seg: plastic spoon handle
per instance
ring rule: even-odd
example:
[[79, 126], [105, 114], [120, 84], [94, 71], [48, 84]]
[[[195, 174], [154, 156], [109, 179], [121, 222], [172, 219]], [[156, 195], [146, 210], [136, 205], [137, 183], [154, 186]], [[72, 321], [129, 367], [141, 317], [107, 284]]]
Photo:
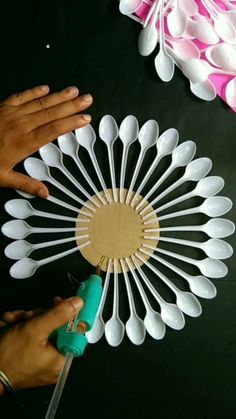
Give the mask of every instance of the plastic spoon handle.
[[[162, 221], [163, 220], [172, 218], [177, 217], [193, 214], [200, 212], [202, 212], [202, 206], [198, 206], [198, 207], [191, 208], [189, 209], [183, 210], [168, 214], [164, 215], [165, 216], [158, 217], [158, 221]], [[145, 226], [146, 224], [150, 224], [154, 221], [152, 220], [148, 220], [144, 222]]]
[[55, 219], [59, 220], [68, 221], [77, 222], [78, 220], [77, 218], [69, 217], [58, 214], [51, 213], [47, 212], [40, 211], [38, 210], [34, 210], [31, 215], [36, 216], [42, 217], [45, 218]]
[[35, 250], [39, 249], [53, 246], [70, 242], [76, 240], [81, 240], [89, 237], [89, 235], [87, 234], [85, 235], [75, 236], [64, 239], [60, 239], [46, 242], [34, 244], [32, 246], [32, 251]]
[[67, 177], [74, 186], [90, 200], [95, 206], [99, 208], [100, 206], [97, 202], [83, 187], [71, 174], [65, 166], [63, 165], [61, 169], [62, 173]]
[[113, 145], [112, 143], [109, 147], [107, 143], [108, 153], [109, 163], [111, 179], [113, 192], [113, 198], [116, 203], [118, 200], [117, 192], [116, 187], [115, 169], [114, 164], [114, 156]]
[[119, 290], [118, 277], [117, 266], [117, 262], [115, 258], [114, 260], [114, 285], [113, 302], [113, 312], [112, 317], [115, 318], [119, 318]]
[[70, 205], [63, 201], [51, 195], [50, 194], [47, 198], [47, 200], [57, 205], [63, 207], [61, 208], [65, 208], [70, 209], [70, 210], [75, 212], [78, 213], [80, 212], [80, 209], [71, 205]]
[[156, 168], [163, 156], [161, 155], [157, 152], [157, 155], [154, 160], [151, 166], [146, 174], [143, 179], [141, 183], [136, 191], [136, 192], [131, 202], [131, 206], [134, 206], [135, 202], [137, 198], [137, 197], [143, 189], [145, 185]]
[[124, 275], [127, 292], [129, 302], [130, 312], [131, 317], [135, 316], [136, 318], [137, 314], [134, 301], [133, 294], [127, 272], [126, 273], [124, 261], [121, 259], [120, 258], [120, 262], [122, 269], [123, 275]]
[[80, 227], [76, 228], [43, 228], [31, 227], [29, 234], [38, 233], [54, 233], [67, 232], [71, 232], [80, 231]]
[[139, 172], [139, 170], [141, 166], [145, 156], [147, 149], [146, 149], [141, 146], [141, 150], [139, 156], [135, 169], [133, 175], [129, 188], [125, 203], [128, 204], [129, 204], [130, 200], [130, 197], [134, 186]]
[[146, 310], [147, 312], [149, 311], [153, 311], [149, 301], [145, 292], [138, 277], [135, 272], [130, 263], [128, 258], [125, 258], [127, 264], [130, 270], [135, 282], [140, 294]]
[[107, 198], [108, 202], [112, 202], [112, 200], [109, 193], [108, 193], [106, 184], [105, 183], [104, 179], [99, 166], [97, 160], [93, 147], [91, 147], [90, 152], [90, 156], [95, 170], [99, 179], [101, 185], [105, 194], [106, 198]]
[[91, 179], [83, 164], [79, 158], [77, 153], [77, 155], [72, 157], [75, 163], [84, 177], [87, 182], [90, 186], [93, 191], [94, 191], [96, 195], [99, 199], [105, 206], [106, 202], [99, 192], [95, 185]]
[[55, 261], [73, 253], [78, 250], [88, 246], [90, 243], [90, 241], [88, 241], [84, 243], [66, 251], [60, 253], [47, 258], [42, 259], [37, 261], [37, 263], [38, 267]]
[[125, 144], [123, 147], [122, 160], [121, 164], [120, 179], [120, 202], [123, 203], [124, 203], [124, 187], [126, 170], [128, 154], [130, 146], [128, 143], [127, 147]]
[[160, 194], [154, 199], [149, 203], [150, 207], [152, 207], [160, 200], [168, 194], [175, 189], [180, 186], [187, 180], [185, 176], [183, 174], [183, 176], [171, 185]]

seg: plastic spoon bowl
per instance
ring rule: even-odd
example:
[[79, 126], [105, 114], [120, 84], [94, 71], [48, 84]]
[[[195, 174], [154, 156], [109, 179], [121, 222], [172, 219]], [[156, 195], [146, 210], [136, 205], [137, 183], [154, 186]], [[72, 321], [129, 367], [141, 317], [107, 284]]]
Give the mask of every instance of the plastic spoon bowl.
[[180, 38], [183, 34], [185, 31], [187, 23], [187, 16], [184, 10], [180, 7], [180, 3], [179, 0], [176, 0], [173, 9], [168, 13], [167, 20], [167, 24], [170, 34], [175, 38]]
[[212, 65], [219, 67], [222, 69], [229, 71], [235, 71], [236, 73], [236, 46], [225, 43], [221, 43], [207, 48], [205, 53], [206, 57]]

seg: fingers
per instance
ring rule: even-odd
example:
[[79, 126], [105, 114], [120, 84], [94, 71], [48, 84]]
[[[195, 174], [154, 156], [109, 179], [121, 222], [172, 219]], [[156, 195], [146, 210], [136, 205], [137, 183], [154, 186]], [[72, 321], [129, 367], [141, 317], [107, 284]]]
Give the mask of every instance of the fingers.
[[48, 94], [49, 90], [49, 86], [44, 85], [42, 86], [38, 86], [31, 89], [29, 89], [20, 93], [17, 93], [11, 96], [4, 101], [4, 105], [5, 104], [9, 106], [18, 106], [32, 101], [38, 98], [40, 98]]
[[12, 170], [12, 171], [8, 172], [6, 176], [2, 179], [1, 180], [1, 186], [17, 189], [24, 191], [33, 195], [39, 196], [41, 198], [46, 199], [49, 194], [49, 192], [46, 186], [41, 182], [35, 179], [33, 179], [28, 176]]
[[56, 305], [51, 309], [41, 315], [36, 317], [30, 321], [31, 327], [33, 326], [36, 334], [43, 339], [48, 338], [51, 333], [58, 328], [62, 326], [70, 320], [74, 318], [74, 317], [81, 309], [83, 305], [82, 299], [78, 297], [73, 297], [63, 301], [59, 304]]
[[61, 103], [55, 106], [31, 114], [27, 116], [28, 120], [28, 130], [31, 131], [36, 128], [57, 120], [71, 116], [80, 113], [89, 107], [92, 103], [92, 96], [88, 94], [88, 95], [81, 96], [73, 100], [70, 100], [64, 103]]
[[69, 117], [57, 120], [36, 129], [32, 133], [35, 139], [35, 150], [37, 149], [58, 137], [68, 132], [82, 127], [88, 124], [91, 120], [91, 115], [75, 115]]
[[32, 101], [24, 106], [23, 109], [24, 114], [30, 114], [36, 112], [38, 112], [68, 101], [78, 97], [79, 93], [79, 89], [75, 86], [71, 86], [59, 92], [44, 96], [39, 97], [35, 100]]
[[3, 322], [13, 324], [22, 320], [23, 319], [25, 319], [26, 311], [24, 310], [14, 310], [16, 311], [8, 312], [3, 313], [2, 318]]

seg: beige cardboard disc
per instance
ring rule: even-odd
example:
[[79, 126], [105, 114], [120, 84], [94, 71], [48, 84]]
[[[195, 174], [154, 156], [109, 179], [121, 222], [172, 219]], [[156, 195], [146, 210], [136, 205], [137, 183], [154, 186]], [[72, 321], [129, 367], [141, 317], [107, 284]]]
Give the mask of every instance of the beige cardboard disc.
[[[101, 205], [92, 216], [88, 223], [88, 232], [86, 232], [89, 236], [90, 245], [80, 250], [83, 257], [94, 266], [97, 266], [104, 256], [104, 260], [101, 266], [102, 270], [106, 272], [109, 259], [118, 259], [128, 258], [138, 252], [144, 243], [155, 247], [157, 246], [159, 233], [144, 233], [145, 229], [159, 228], [159, 224], [156, 215], [152, 217], [154, 222], [146, 227], [142, 218], [135, 209], [135, 207], [118, 202], [113, 202], [103, 205], [94, 194], [93, 198]], [[81, 219], [87, 219], [83, 216], [79, 215], [76, 227], [84, 227], [85, 223], [78, 220]], [[155, 240], [151, 239], [144, 239], [144, 236], [155, 236]], [[143, 253], [142, 256], [145, 260], [149, 260], [149, 256]], [[136, 205], [143, 199], [139, 194]], [[141, 266], [143, 262], [137, 258], [137, 263]], [[120, 264], [118, 262], [118, 271], [122, 272]], [[151, 254], [154, 252], [150, 249], [145, 249]], [[77, 240], [77, 245], [81, 244], [81, 240]], [[127, 191], [124, 189], [124, 196], [126, 196]], [[83, 210], [89, 211], [84, 206]], [[130, 270], [126, 264], [127, 271]], [[153, 210], [151, 207], [148, 212]], [[119, 188], [117, 190], [119, 197]], [[112, 190], [108, 190], [112, 194]], [[91, 205], [91, 201], [87, 202]], [[133, 191], [131, 200], [134, 194]], [[147, 203], [141, 208], [145, 207]]]

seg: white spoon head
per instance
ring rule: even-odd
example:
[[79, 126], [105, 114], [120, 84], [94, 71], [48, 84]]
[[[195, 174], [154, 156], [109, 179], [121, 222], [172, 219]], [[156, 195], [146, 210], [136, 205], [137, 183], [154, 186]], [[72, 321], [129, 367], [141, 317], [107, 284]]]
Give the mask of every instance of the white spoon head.
[[203, 100], [207, 101], [211, 101], [215, 99], [217, 94], [216, 91], [216, 90], [213, 84], [209, 79], [206, 80], [202, 82], [194, 82], [190, 81], [190, 89], [194, 95]]
[[197, 192], [201, 197], [206, 198], [213, 196], [220, 192], [221, 190], [224, 186], [224, 182], [223, 178], [216, 176], [211, 176], [204, 178], [199, 181], [196, 187]]
[[21, 199], [12, 199], [14, 200], [7, 201], [4, 207], [7, 213], [13, 217], [20, 219], [24, 219], [28, 217], [32, 214], [32, 211], [33, 209], [28, 201]]
[[231, 221], [226, 219], [220, 218], [215, 218], [208, 221], [205, 227], [205, 229], [208, 235], [213, 238], [222, 238], [227, 237], [231, 235], [235, 232], [235, 224]]
[[72, 157], [75, 157], [77, 153], [79, 146], [75, 136], [72, 132], [70, 132], [58, 137], [58, 144], [60, 148], [63, 153]]
[[99, 315], [95, 320], [93, 327], [90, 331], [86, 333], [86, 336], [88, 340], [88, 342], [93, 344], [94, 343], [98, 342], [102, 336], [104, 332], [105, 324], [101, 317]]
[[218, 217], [223, 215], [229, 211], [232, 207], [232, 201], [227, 197], [219, 196], [215, 196], [217, 197], [210, 197], [206, 199], [202, 205], [202, 209], [204, 210], [205, 214], [211, 217]]
[[172, 163], [178, 167], [184, 166], [188, 164], [192, 159], [194, 156], [196, 152], [196, 144], [192, 141], [186, 141], [182, 143], [173, 151], [172, 159]]
[[185, 60], [192, 59], [194, 58], [199, 59], [201, 54], [199, 48], [195, 45], [191, 39], [187, 39], [181, 38], [182, 39], [172, 40], [171, 41], [174, 51], [181, 60]]
[[158, 33], [156, 29], [155, 25], [150, 26], [148, 24], [146, 27], [142, 29], [139, 35], [138, 42], [138, 49], [139, 53], [143, 56], [147, 56], [151, 54], [155, 48], [157, 44], [158, 40]]
[[111, 146], [118, 136], [118, 127], [116, 122], [114, 118], [110, 115], [106, 115], [102, 117], [102, 118], [99, 125], [99, 135], [102, 140], [109, 146]]
[[44, 162], [36, 158], [28, 157], [24, 162], [24, 167], [27, 173], [32, 177], [39, 180], [49, 180], [47, 179], [51, 176], [50, 175], [49, 169]]
[[227, 83], [225, 91], [225, 94], [227, 102], [232, 108], [236, 107], [236, 77], [234, 77]]
[[28, 224], [22, 220], [12, 220], [8, 222], [4, 223], [1, 229], [2, 233], [6, 236], [13, 239], [22, 239], [26, 237], [29, 233], [30, 232], [30, 228]]
[[[210, 45], [218, 44], [220, 39], [212, 25], [207, 19], [202, 20], [202, 16], [200, 21], [198, 19], [194, 26], [194, 34], [196, 38], [202, 42], [207, 44]], [[196, 17], [199, 16], [198, 14]]]
[[87, 149], [89, 151], [93, 146], [96, 139], [96, 135], [94, 130], [92, 126], [89, 124], [85, 126], [76, 130], [75, 131], [75, 135], [79, 144], [80, 145]]
[[197, 317], [201, 315], [202, 311], [201, 305], [200, 304], [197, 298], [191, 293], [190, 292], [178, 291], [177, 296], [177, 304], [180, 309], [181, 310], [186, 314], [192, 317]]
[[210, 170], [211, 170], [212, 166], [212, 161], [208, 158], [198, 158], [189, 163], [186, 167], [185, 171], [185, 175], [188, 180], [194, 181], [198, 181], [207, 175]]
[[19, 260], [24, 258], [28, 256], [30, 253], [32, 249], [32, 245], [26, 241], [24, 240], [18, 240], [9, 244], [4, 250], [4, 252], [6, 256], [7, 257], [14, 260]]
[[202, 298], [209, 299], [211, 299], [215, 297], [217, 293], [216, 287], [214, 285], [209, 279], [204, 276], [200, 275], [196, 276], [194, 276], [193, 279], [190, 284], [190, 288], [193, 293], [198, 296]]
[[182, 312], [175, 304], [166, 303], [161, 305], [161, 316], [164, 322], [170, 327], [175, 330], [180, 330], [184, 327], [185, 323], [185, 320], [184, 316]]
[[171, 154], [176, 147], [178, 143], [179, 137], [178, 131], [172, 127], [161, 134], [157, 141], [157, 145], [158, 153], [163, 156]]
[[138, 121], [136, 117], [132, 115], [128, 115], [122, 122], [120, 126], [119, 133], [120, 138], [124, 145], [125, 146], [129, 145], [135, 141], [137, 139], [139, 131], [139, 126]]
[[133, 13], [137, 10], [138, 10], [140, 6], [141, 6], [143, 1], [141, 0], [120, 0], [119, 9], [121, 13], [125, 15], [129, 15]]
[[126, 323], [126, 327], [125, 325], [127, 335], [132, 343], [136, 345], [140, 345], [144, 342], [145, 338], [146, 332], [143, 321], [138, 317], [134, 316], [136, 317], [130, 317]]
[[142, 148], [147, 149], [154, 145], [156, 143], [159, 133], [159, 126], [156, 120], [148, 120], [141, 128], [141, 129], [139, 133], [138, 139]]
[[225, 259], [231, 257], [233, 253], [233, 249], [231, 245], [224, 241], [219, 239], [209, 239], [205, 244], [205, 249], [207, 249], [207, 254], [210, 258], [217, 259]]
[[223, 42], [219, 44], [212, 46], [208, 48], [207, 49], [205, 53], [207, 58], [209, 62], [217, 67], [223, 68], [227, 71], [236, 71], [236, 46], [231, 45]]
[[228, 270], [226, 266], [222, 261], [215, 259], [209, 258], [207, 258], [200, 261], [199, 262], [199, 266], [203, 275], [208, 277], [211, 278], [222, 278], [226, 276], [228, 272]]
[[58, 147], [54, 144], [53, 143], [49, 143], [40, 148], [39, 151], [40, 155], [42, 159], [48, 166], [53, 167], [57, 167], [62, 165], [62, 153]]
[[158, 75], [162, 81], [167, 82], [171, 81], [173, 77], [175, 69], [175, 65], [173, 60], [171, 56], [166, 52], [162, 50], [160, 50], [156, 57], [154, 62], [156, 71]]
[[125, 330], [124, 325], [121, 321], [120, 319], [113, 317], [105, 324], [105, 335], [106, 339], [110, 346], [117, 347], [122, 341], [124, 336], [124, 332]]
[[151, 337], [157, 340], [163, 339], [166, 330], [165, 325], [165, 324], [159, 313], [153, 311], [149, 311], [145, 317], [144, 322], [147, 331]]
[[30, 277], [34, 274], [37, 268], [37, 264], [36, 261], [33, 260], [28, 258], [25, 258], [18, 261], [13, 265], [12, 266], [10, 270], [10, 275], [14, 278], [18, 279], [22, 279]]
[[187, 23], [187, 17], [184, 11], [178, 7], [178, 3], [168, 15], [167, 18], [167, 23], [170, 34], [175, 38], [180, 38], [183, 34], [185, 31]]

